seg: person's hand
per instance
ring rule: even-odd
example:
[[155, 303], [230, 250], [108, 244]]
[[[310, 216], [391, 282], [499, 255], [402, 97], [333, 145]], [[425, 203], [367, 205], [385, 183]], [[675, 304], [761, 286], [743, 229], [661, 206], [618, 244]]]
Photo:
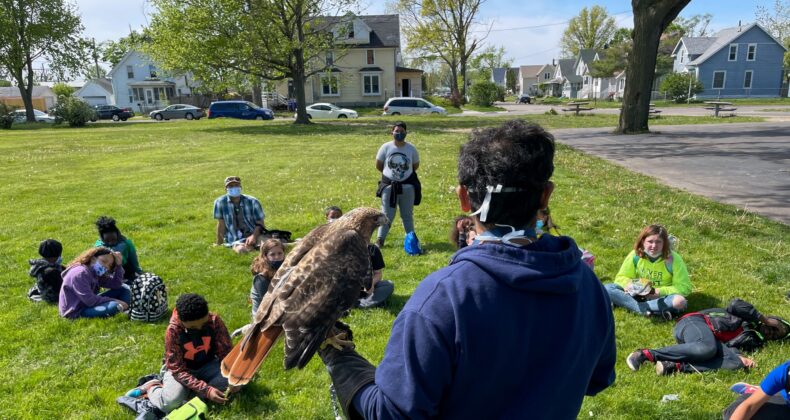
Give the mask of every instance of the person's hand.
[[115, 261], [115, 267], [119, 267], [122, 266], [122, 257], [121, 253], [116, 251], [117, 252], [113, 252], [113, 256]]
[[226, 392], [226, 394], [232, 394], [236, 393], [240, 391], [242, 387], [241, 385], [237, 386], [229, 386], [229, 387]]
[[207, 394], [207, 398], [212, 402], [218, 404], [223, 404], [228, 401], [227, 400], [222, 392], [215, 388], [211, 387], [209, 387]]
[[257, 239], [256, 235], [252, 234], [253, 235], [248, 236], [245, 241], [245, 245], [248, 247], [254, 248], [257, 241]]
[[774, 328], [779, 329], [783, 326], [782, 325], [777, 319], [773, 318], [766, 317], [763, 321], [764, 324], [768, 326]]
[[755, 361], [751, 359], [740, 355], [738, 356], [746, 369], [751, 369], [755, 367], [756, 367], [756, 365]]

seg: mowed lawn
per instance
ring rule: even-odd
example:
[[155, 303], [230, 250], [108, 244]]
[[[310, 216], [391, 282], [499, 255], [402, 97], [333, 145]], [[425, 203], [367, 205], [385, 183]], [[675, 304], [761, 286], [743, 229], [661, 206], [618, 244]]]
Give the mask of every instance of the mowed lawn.
[[[92, 245], [97, 236], [93, 222], [102, 214], [115, 217], [122, 232], [135, 242], [143, 269], [159, 274], [167, 282], [171, 306], [182, 292], [202, 293], [231, 330], [249, 322], [250, 255], [240, 256], [214, 245], [213, 199], [224, 193], [222, 181], [228, 174], [241, 176], [245, 193], [258, 197], [264, 205], [267, 227], [293, 231], [298, 238], [323, 221], [324, 207], [380, 206], [374, 194], [378, 174], [374, 167], [375, 152], [388, 137], [386, 118], [298, 127], [282, 122], [207, 121], [156, 123], [99, 124], [81, 129], [49, 128], [0, 131], [0, 285], [3, 297], [0, 302], [0, 418], [131, 419], [133, 415], [114, 400], [135, 384], [138, 377], [160, 369], [166, 320], [150, 325], [121, 318], [69, 321], [58, 318], [57, 307], [30, 303], [25, 295], [33, 280], [27, 276], [27, 259], [36, 256], [38, 241], [52, 236], [63, 243], [65, 262]], [[691, 310], [722, 305], [735, 295], [752, 301], [763, 311], [790, 317], [790, 309], [784, 298], [790, 276], [790, 227], [661, 185], [653, 180], [562, 146], [558, 148], [551, 210], [561, 230], [597, 256], [595, 272], [603, 282], [611, 281], [642, 226], [656, 221], [665, 224], [680, 240], [679, 250], [687, 263], [696, 289], [690, 300]], [[409, 118], [409, 139], [420, 150], [424, 201], [415, 211], [416, 229], [428, 254], [409, 258], [402, 250], [403, 231], [398, 217], [383, 251], [387, 266], [383, 276], [396, 282], [395, 295], [385, 308], [354, 312], [349, 317], [359, 352], [376, 364], [381, 360], [394, 318], [424, 276], [445, 265], [454, 251], [447, 239], [451, 219], [460, 212], [454, 193], [457, 152], [473, 126], [496, 124], [501, 119]], [[611, 388], [585, 402], [579, 417], [626, 419], [714, 419], [734, 397], [728, 385], [741, 380], [756, 382], [790, 355], [790, 343], [774, 343], [754, 354], [759, 367], [750, 373], [730, 372], [658, 377], [649, 365], [634, 374], [624, 365], [625, 356], [638, 347], [672, 344], [672, 324], [654, 322], [619, 311], [615, 310], [618, 348], [617, 381]], [[328, 376], [317, 357], [303, 371], [283, 371], [280, 344], [251, 383], [225, 407], [211, 409], [211, 419], [264, 418], [293, 419], [332, 418]], [[550, 128], [585, 125], [615, 126], [615, 116], [596, 116], [581, 118], [537, 116], [531, 118]], [[682, 120], [672, 117], [655, 122], [708, 122], [713, 119]], [[543, 342], [536, 336], [536, 346], [564, 346], [563, 342]], [[664, 394], [678, 394], [679, 401], [659, 402]], [[564, 404], [561, 389], [557, 400], [546, 404]]]

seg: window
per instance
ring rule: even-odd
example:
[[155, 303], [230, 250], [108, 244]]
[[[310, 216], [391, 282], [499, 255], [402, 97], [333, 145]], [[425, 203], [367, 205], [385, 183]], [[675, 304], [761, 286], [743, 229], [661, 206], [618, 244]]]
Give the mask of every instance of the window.
[[747, 70], [746, 72], [745, 70], [744, 81], [744, 86], [742, 86], [746, 89], [751, 89], [752, 85], [753, 77], [753, 71], [751, 70]]
[[545, 73], [544, 74], [544, 79], [546, 80], [550, 79], [551, 75], [551, 73], [547, 72]]
[[370, 49], [369, 48], [366, 52], [366, 63], [369, 65], [375, 64], [375, 54], [374, 50]]
[[133, 79], [134, 77], [134, 73], [133, 66], [129, 65], [127, 65], [126, 68], [127, 74], [127, 78], [129, 79]]
[[749, 61], [755, 61], [756, 57], [756, 52], [757, 44], [749, 44], [747, 50], [747, 56], [746, 60]]
[[684, 62], [684, 55], [682, 52], [679, 57], [679, 62], [682, 63]]
[[729, 52], [728, 61], [737, 61], [738, 44], [730, 44]]
[[725, 85], [726, 73], [725, 71], [714, 71], [713, 74], [713, 83], [712, 88], [715, 89], [723, 89]]
[[144, 92], [142, 88], [132, 88], [134, 96], [134, 101], [143, 101], [144, 99]]
[[133, 102], [133, 92], [132, 88], [130, 88], [128, 89], [129, 97], [129, 101], [130, 103]]
[[379, 75], [371, 74], [363, 75], [363, 95], [380, 95], [380, 79]]
[[154, 65], [149, 65], [149, 77], [152, 78], [157, 78], [157, 73], [156, 69]]
[[326, 53], [326, 57], [325, 62], [326, 60], [326, 66], [332, 66], [333, 64], [333, 52], [331, 51], [327, 51]]
[[331, 74], [326, 74], [321, 77], [322, 96], [339, 96], [339, 82], [338, 77]]
[[349, 39], [353, 39], [354, 37], [354, 31], [352, 30], [351, 29], [348, 33], [348, 37]]

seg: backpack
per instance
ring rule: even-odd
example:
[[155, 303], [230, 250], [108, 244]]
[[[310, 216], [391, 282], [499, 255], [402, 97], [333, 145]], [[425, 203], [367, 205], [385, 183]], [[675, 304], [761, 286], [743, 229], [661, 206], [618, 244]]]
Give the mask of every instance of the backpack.
[[423, 253], [419, 240], [414, 231], [407, 233], [404, 239], [404, 251], [409, 255], [419, 255]]
[[207, 405], [198, 397], [194, 397], [179, 408], [171, 412], [164, 420], [201, 420], [206, 418], [206, 414], [208, 410]]
[[131, 291], [130, 318], [137, 321], [152, 322], [159, 320], [166, 314], [168, 307], [166, 286], [160, 277], [152, 273], [145, 272], [131, 281]]

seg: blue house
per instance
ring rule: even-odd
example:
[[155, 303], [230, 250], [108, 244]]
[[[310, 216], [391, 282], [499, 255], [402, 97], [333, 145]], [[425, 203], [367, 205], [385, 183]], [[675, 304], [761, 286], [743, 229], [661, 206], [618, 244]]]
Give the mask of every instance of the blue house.
[[749, 25], [724, 29], [711, 37], [682, 37], [671, 55], [675, 58], [673, 71], [682, 73], [691, 72], [704, 86], [704, 91], [696, 95], [697, 98], [778, 97], [781, 91], [783, 74], [783, 58], [786, 48], [757, 23]]

